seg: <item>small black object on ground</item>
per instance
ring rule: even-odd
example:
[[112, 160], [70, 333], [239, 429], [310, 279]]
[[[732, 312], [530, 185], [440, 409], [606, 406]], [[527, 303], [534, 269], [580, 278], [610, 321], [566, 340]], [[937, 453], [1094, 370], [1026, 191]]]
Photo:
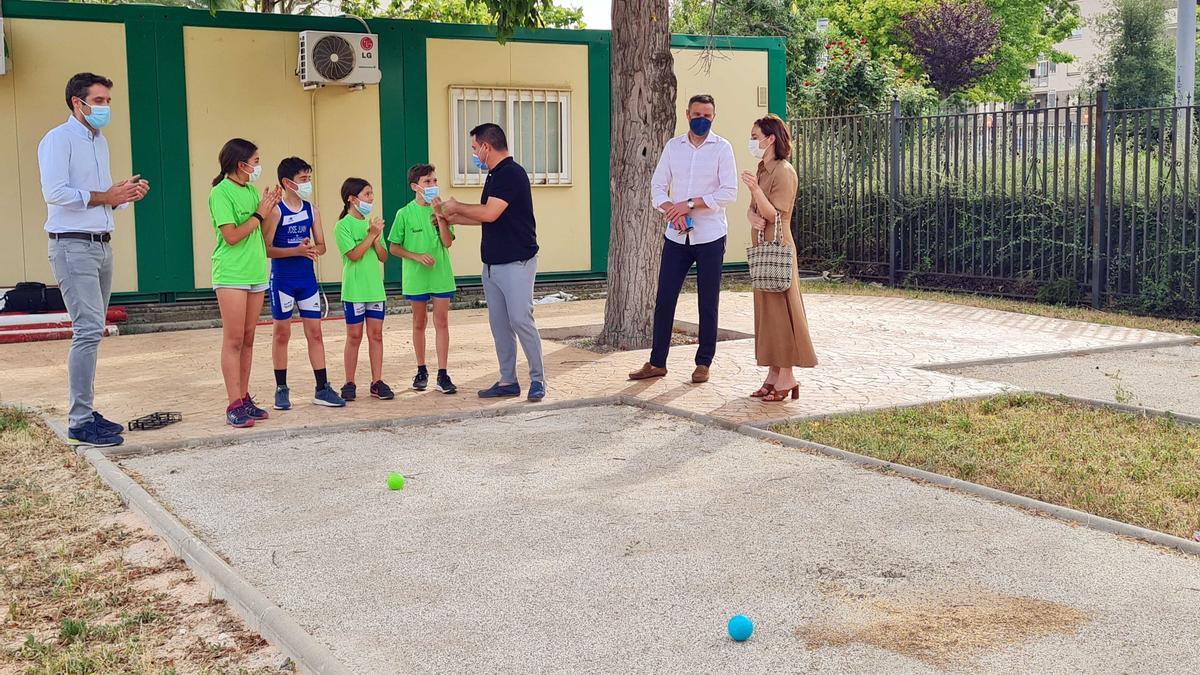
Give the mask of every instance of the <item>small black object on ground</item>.
[[150, 430], [162, 428], [170, 424], [182, 421], [182, 414], [178, 412], [156, 412], [130, 421], [128, 424], [128, 430]]

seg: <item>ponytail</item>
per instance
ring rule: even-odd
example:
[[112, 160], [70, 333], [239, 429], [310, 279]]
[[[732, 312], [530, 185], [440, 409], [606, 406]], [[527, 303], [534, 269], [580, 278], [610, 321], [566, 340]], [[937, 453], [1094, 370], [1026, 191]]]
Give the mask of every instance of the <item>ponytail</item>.
[[229, 174], [237, 172], [241, 163], [249, 162], [258, 149], [256, 145], [249, 141], [239, 138], [234, 138], [225, 143], [220, 151], [218, 159], [221, 171], [212, 181], [212, 186], [216, 186]]
[[350, 207], [349, 200], [352, 196], [356, 196], [369, 186], [369, 182], [361, 178], [352, 177], [346, 179], [343, 183], [341, 187], [340, 193], [343, 206], [339, 219], [346, 217]]

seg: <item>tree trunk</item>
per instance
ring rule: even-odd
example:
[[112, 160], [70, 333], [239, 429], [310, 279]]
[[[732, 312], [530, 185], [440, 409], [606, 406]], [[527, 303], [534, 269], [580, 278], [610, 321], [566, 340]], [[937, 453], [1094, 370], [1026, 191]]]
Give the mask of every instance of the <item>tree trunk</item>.
[[611, 230], [608, 263], [608, 288], [604, 327], [598, 341], [626, 350], [650, 347], [664, 224], [662, 216], [651, 205], [650, 180], [662, 148], [674, 132], [677, 85], [670, 46], [669, 0], [613, 0], [612, 10], [611, 125]]

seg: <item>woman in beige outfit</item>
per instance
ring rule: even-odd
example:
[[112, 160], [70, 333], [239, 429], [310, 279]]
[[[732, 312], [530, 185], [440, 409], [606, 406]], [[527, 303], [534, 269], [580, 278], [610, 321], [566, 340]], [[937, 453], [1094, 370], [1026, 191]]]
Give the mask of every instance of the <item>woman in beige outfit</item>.
[[[798, 398], [799, 388], [793, 373], [793, 367], [815, 368], [817, 360], [810, 338], [799, 283], [796, 260], [793, 256], [791, 269], [792, 283], [786, 292], [753, 291], [754, 297], [756, 358], [759, 366], [769, 367], [769, 373], [762, 387], [752, 395], [766, 402], [779, 402], [789, 397]], [[752, 201], [748, 214], [754, 242], [761, 232], [767, 242], [776, 237], [776, 223], [779, 223], [779, 235], [783, 244], [795, 250], [790, 224], [797, 191], [797, 174], [788, 160], [791, 152], [791, 140], [786, 124], [777, 116], [769, 115], [755, 122], [751, 132], [750, 152], [761, 159], [756, 174], [748, 171], [742, 174], [742, 180], [751, 191]]]

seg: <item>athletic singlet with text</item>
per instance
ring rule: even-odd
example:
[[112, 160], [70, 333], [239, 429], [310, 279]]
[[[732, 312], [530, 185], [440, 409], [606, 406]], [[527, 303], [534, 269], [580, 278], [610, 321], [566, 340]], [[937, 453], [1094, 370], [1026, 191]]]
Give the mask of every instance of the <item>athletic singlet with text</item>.
[[[275, 231], [272, 246], [279, 248], [297, 247], [306, 239], [311, 239], [313, 223], [312, 206], [306, 201], [302, 201], [302, 207], [297, 211], [292, 211], [282, 200], [278, 206], [282, 215]], [[310, 278], [315, 275], [313, 260], [304, 256], [272, 258], [272, 272], [275, 277], [298, 278]]]

